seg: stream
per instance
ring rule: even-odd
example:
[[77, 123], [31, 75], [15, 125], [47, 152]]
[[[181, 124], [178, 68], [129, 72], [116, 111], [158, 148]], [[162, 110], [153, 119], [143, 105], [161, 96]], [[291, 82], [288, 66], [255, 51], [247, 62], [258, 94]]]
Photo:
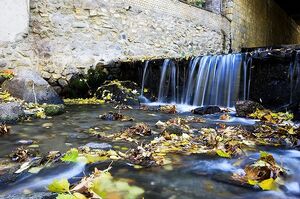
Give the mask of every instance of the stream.
[[[182, 199], [203, 198], [207, 199], [220, 198], [235, 198], [240, 199], [245, 198], [300, 198], [300, 152], [293, 149], [270, 148], [261, 148], [271, 153], [281, 166], [287, 169], [289, 177], [279, 191], [264, 191], [248, 186], [242, 186], [229, 179], [232, 174], [243, 172], [242, 166], [251, 160], [259, 157], [259, 152], [252, 152], [244, 159], [227, 159], [202, 155], [181, 156], [176, 155], [172, 158], [178, 160], [175, 164], [159, 167], [136, 169], [125, 161], [118, 161], [114, 162], [108, 161], [86, 165], [82, 163], [59, 164], [42, 170], [36, 174], [26, 173], [19, 175], [14, 182], [8, 183], [1, 179], [0, 184], [0, 198], [27, 198], [22, 194], [30, 192], [34, 198], [39, 198], [39, 193], [44, 193], [48, 184], [57, 178], [67, 178], [72, 182], [76, 182], [79, 178], [92, 172], [95, 167], [104, 170], [112, 163], [111, 172], [115, 177], [128, 179], [145, 190], [144, 198], [159, 199]], [[134, 118], [134, 122], [108, 121], [100, 120], [99, 115], [114, 109], [109, 105], [67, 105], [65, 114], [44, 120], [38, 119], [17, 124], [12, 126], [11, 134], [0, 139], [0, 158], [5, 159], [16, 147], [21, 146], [19, 140], [31, 140], [42, 155], [50, 151], [59, 151], [63, 153], [72, 148], [81, 146], [91, 142], [104, 143], [109, 143], [115, 148], [131, 149], [131, 144], [124, 141], [108, 142], [87, 133], [90, 128], [97, 128], [107, 133], [114, 133], [125, 129], [139, 122], [144, 122], [150, 125], [153, 131], [160, 131], [154, 126], [157, 121], [164, 121], [177, 116], [192, 116], [192, 113], [183, 111], [175, 115], [155, 111], [129, 110], [120, 110], [121, 113]], [[219, 120], [220, 114], [203, 116], [205, 123], [195, 123], [191, 125], [195, 128], [208, 127], [214, 127], [219, 123], [226, 123], [231, 126], [240, 125], [249, 128], [257, 121], [235, 117], [234, 112], [230, 112], [231, 119], [227, 121]]]

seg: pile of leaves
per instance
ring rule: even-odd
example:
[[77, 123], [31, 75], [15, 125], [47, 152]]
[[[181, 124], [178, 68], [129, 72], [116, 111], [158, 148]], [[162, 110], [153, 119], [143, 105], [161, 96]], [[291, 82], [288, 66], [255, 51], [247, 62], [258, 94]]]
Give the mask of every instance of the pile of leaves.
[[144, 137], [144, 136], [148, 136], [152, 135], [151, 129], [150, 128], [147, 124], [143, 123], [138, 123], [130, 127], [119, 133], [112, 135], [106, 136], [106, 137], [114, 140], [115, 141], [122, 140], [126, 140], [126, 141], [138, 143], [138, 142], [137, 138]]
[[6, 125], [7, 124], [1, 124], [0, 127], [0, 136], [6, 135], [10, 134], [10, 131], [11, 127]]
[[296, 145], [297, 145], [300, 134], [299, 133], [299, 127], [297, 127], [289, 125], [271, 125], [273, 126], [265, 125], [258, 125], [254, 130], [252, 134], [256, 136], [257, 140], [257, 145], [279, 146], [285, 146], [292, 147]]
[[160, 106], [158, 110], [165, 113], [172, 114], [173, 114], [177, 113], [176, 109], [176, 105], [162, 105], [164, 106]]
[[0, 70], [0, 77], [7, 79], [12, 79], [14, 76], [14, 72], [10, 70]]
[[88, 147], [83, 147], [83, 148], [79, 150], [75, 148], [73, 148], [66, 152], [66, 154], [60, 159], [64, 162], [74, 162], [93, 163], [108, 160], [117, 160], [121, 159], [126, 155], [119, 152], [117, 152], [113, 150], [106, 151], [104, 150], [93, 149], [93, 150]]
[[99, 115], [99, 118], [103, 120], [115, 121], [119, 120], [117, 121], [133, 121], [134, 119], [130, 117], [124, 115], [118, 112], [109, 112], [102, 115]]
[[10, 102], [17, 101], [17, 99], [16, 99], [10, 95], [11, 94], [6, 91], [0, 91], [0, 102]]
[[266, 190], [275, 190], [280, 182], [280, 177], [282, 177], [285, 173], [285, 169], [280, 166], [275, 161], [274, 157], [266, 152], [260, 152], [260, 157], [258, 160], [251, 164], [247, 165], [244, 169], [244, 174], [234, 174], [232, 177], [234, 180], [243, 184], [247, 184], [255, 186], [259, 186], [261, 189]]
[[82, 105], [97, 104], [104, 104], [105, 102], [104, 100], [98, 99], [95, 97], [91, 98], [87, 98], [83, 99], [84, 98], [70, 99], [64, 99], [64, 103], [70, 105]]
[[37, 151], [31, 148], [26, 148], [22, 146], [17, 148], [10, 154], [11, 159], [16, 162], [23, 162], [27, 161], [30, 157], [36, 157], [38, 153]]
[[57, 199], [85, 199], [89, 198], [102, 199], [106, 198], [123, 199], [135, 199], [140, 197], [144, 193], [143, 189], [136, 186], [131, 185], [124, 179], [116, 179], [112, 177], [108, 170], [101, 171], [95, 168], [95, 171], [90, 175], [81, 179], [81, 180], [77, 185], [71, 186], [67, 179], [56, 179], [48, 186], [48, 190], [52, 192], [58, 193]]
[[254, 119], [258, 119], [262, 121], [274, 124], [279, 124], [285, 121], [291, 121], [293, 118], [294, 117], [292, 113], [287, 112], [285, 113], [281, 112], [275, 113], [267, 109], [262, 109], [264, 110], [257, 109], [254, 113], [250, 114], [249, 117]]

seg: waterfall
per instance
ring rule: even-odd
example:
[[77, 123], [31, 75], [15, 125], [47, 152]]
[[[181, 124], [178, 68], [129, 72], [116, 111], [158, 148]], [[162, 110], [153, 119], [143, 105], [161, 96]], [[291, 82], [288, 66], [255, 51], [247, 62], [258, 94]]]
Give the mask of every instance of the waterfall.
[[146, 75], [149, 64], [149, 63], [148, 59], [145, 63], [145, 65], [143, 71], [142, 84], [141, 95], [143, 98], [144, 94], [144, 90], [145, 86]]
[[[177, 92], [176, 93], [177, 89], [177, 70], [176, 66], [174, 62], [168, 59], [166, 59], [162, 65], [159, 89], [158, 96], [158, 102], [164, 103], [162, 102], [164, 102], [170, 98], [172, 103], [176, 103], [177, 101], [177, 96], [176, 98]], [[171, 89], [171, 96], [168, 95], [170, 90]]]
[[[233, 107], [237, 99], [247, 99], [250, 84], [249, 71], [249, 65], [251, 61], [245, 54], [230, 54], [228, 55], [201, 56], [191, 59], [190, 62], [185, 70], [173, 61], [169, 59], [164, 60], [160, 70], [160, 78], [158, 92], [158, 103], [178, 103], [188, 105], [198, 106], [215, 105], [227, 107]], [[144, 68], [142, 88], [144, 88], [145, 74], [149, 63], [146, 63]], [[181, 82], [183, 78], [185, 82]]]

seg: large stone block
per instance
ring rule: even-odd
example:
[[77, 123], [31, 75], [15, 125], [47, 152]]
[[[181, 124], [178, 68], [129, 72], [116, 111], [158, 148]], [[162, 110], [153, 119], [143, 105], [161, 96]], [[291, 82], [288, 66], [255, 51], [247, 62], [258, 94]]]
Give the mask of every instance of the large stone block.
[[24, 100], [27, 102], [40, 103], [40, 104], [44, 103], [53, 104], [62, 104], [63, 102], [58, 95], [54, 90], [48, 83], [48, 82], [41, 77], [40, 74], [33, 70], [29, 68], [19, 68], [14, 71], [16, 75], [13, 79], [5, 81], [2, 86], [2, 89], [7, 91], [13, 96]]

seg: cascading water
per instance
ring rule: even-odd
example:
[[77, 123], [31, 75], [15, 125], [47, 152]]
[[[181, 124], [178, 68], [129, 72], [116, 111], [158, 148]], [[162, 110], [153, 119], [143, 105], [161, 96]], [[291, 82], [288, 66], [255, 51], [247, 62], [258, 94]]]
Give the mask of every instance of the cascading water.
[[150, 102], [144, 95], [145, 82], [147, 71], [148, 71], [149, 61], [146, 61], [144, 66], [143, 73], [142, 82], [142, 86], [140, 98], [143, 102], [149, 103]]
[[[226, 55], [206, 56], [199, 58], [194, 59], [189, 70], [189, 74], [187, 88], [186, 92], [182, 91], [185, 96], [185, 104], [190, 104], [196, 106], [213, 105], [217, 105], [229, 107], [233, 106], [235, 101], [239, 98], [240, 85], [242, 66], [247, 65], [243, 63], [243, 54], [232, 54], [230, 55]], [[247, 78], [247, 70], [244, 69], [243, 78], [245, 82]], [[244, 84], [243, 93], [245, 93], [247, 84]], [[243, 99], [247, 98], [244, 94]]]
[[[249, 59], [243, 54], [231, 54], [227, 55], [206, 56], [193, 58], [190, 63], [186, 72], [181, 68], [177, 67], [173, 60], [166, 59], [161, 67], [161, 71], [158, 95], [158, 103], [176, 103], [196, 106], [217, 105], [227, 107], [232, 107], [237, 99], [246, 99], [248, 94], [249, 85], [248, 78], [248, 71]], [[179, 75], [185, 76], [184, 82], [179, 81]], [[146, 79], [143, 75], [143, 79], [142, 88]]]

